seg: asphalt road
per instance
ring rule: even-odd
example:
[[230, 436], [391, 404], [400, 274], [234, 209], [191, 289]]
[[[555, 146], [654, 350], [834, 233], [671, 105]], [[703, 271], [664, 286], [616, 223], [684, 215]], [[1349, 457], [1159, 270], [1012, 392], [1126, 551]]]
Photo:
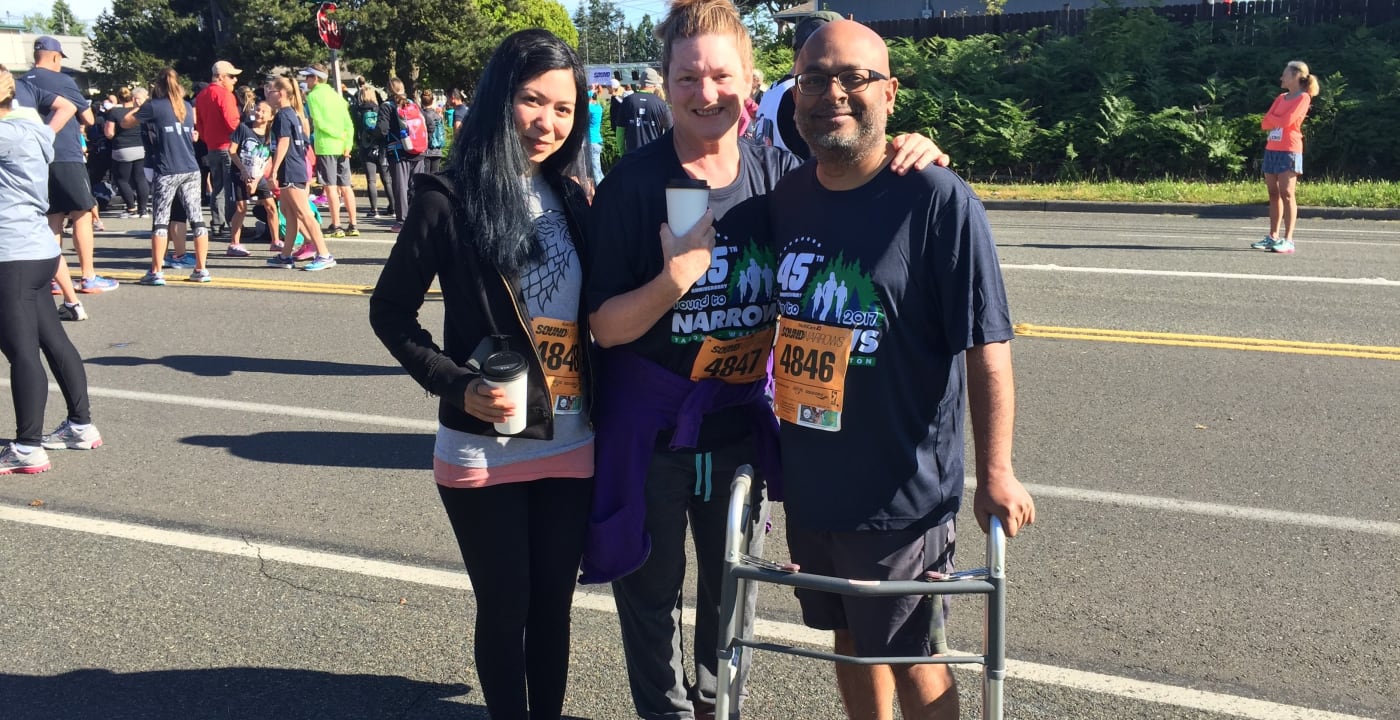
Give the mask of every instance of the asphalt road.
[[[1249, 250], [1264, 222], [1134, 214], [991, 212], [1013, 311], [1024, 335], [1013, 344], [1018, 381], [1017, 471], [1038, 496], [1039, 520], [1010, 546], [1009, 718], [1400, 718], [1400, 443], [1400, 222], [1307, 220], [1299, 225], [1297, 255], [1286, 257]], [[435, 403], [402, 374], [368, 329], [366, 294], [392, 241], [386, 223], [368, 222], [359, 240], [330, 240], [341, 266], [319, 274], [266, 269], [263, 257], [212, 259], [213, 284], [137, 287], [84, 299], [93, 320], [65, 326], [87, 361], [95, 418], [108, 444], [94, 453], [56, 452], [53, 472], [0, 481], [0, 718], [485, 718], [469, 648], [473, 602], [428, 472]], [[585, 588], [575, 613], [575, 655], [567, 712], [579, 718], [630, 718], [623, 665], [607, 589]], [[745, 718], [832, 718], [841, 716], [829, 669], [813, 661], [759, 654]], [[109, 220], [97, 243], [100, 271], [134, 282], [149, 250], [136, 221]], [[773, 588], [760, 602], [767, 635], [820, 645], [822, 635], [802, 630], [792, 597]], [[972, 652], [981, 644], [978, 602], [955, 602], [953, 645]], [[959, 565], [978, 565], [982, 543], [965, 513]], [[977, 677], [962, 671], [965, 718], [977, 717]], [[440, 306], [429, 301], [424, 324], [440, 326]], [[49, 425], [61, 417], [61, 398], [53, 394]], [[768, 554], [786, 555], [780, 532]]]

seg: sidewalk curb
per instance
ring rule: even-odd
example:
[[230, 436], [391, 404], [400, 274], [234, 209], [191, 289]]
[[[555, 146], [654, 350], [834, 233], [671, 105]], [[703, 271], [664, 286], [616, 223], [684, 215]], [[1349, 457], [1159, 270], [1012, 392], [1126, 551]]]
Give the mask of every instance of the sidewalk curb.
[[[1008, 211], [1070, 212], [1191, 215], [1213, 219], [1254, 219], [1268, 216], [1268, 207], [1262, 204], [1240, 205], [1204, 205], [1181, 203], [1124, 203], [1089, 201], [1047, 201], [982, 199], [987, 210]], [[1298, 207], [1299, 218], [1316, 219], [1400, 220], [1400, 208], [1356, 208]]]

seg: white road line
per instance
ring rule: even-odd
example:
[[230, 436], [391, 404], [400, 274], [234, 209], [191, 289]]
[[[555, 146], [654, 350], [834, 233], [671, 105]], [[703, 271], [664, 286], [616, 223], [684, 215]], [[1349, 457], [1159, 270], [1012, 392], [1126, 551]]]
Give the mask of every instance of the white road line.
[[1240, 280], [1257, 280], [1308, 283], [1400, 287], [1400, 280], [1391, 280], [1384, 278], [1349, 278], [1236, 273], [1159, 270], [1120, 268], [1065, 266], [1054, 264], [1002, 264], [1002, 269], [1101, 274], [1131, 275]]
[[[1149, 496], [1040, 484], [1026, 483], [1033, 495], [1086, 502], [1217, 517], [1234, 518], [1261, 522], [1400, 537], [1400, 523], [1201, 502], [1154, 496]], [[280, 416], [330, 420], [354, 424], [364, 424], [436, 433], [437, 423], [432, 421], [310, 408], [235, 401], [95, 387], [89, 387], [90, 396], [191, 407], [197, 407]], [[969, 476], [964, 480], [968, 493], [976, 485], [975, 477]], [[57, 384], [49, 384], [50, 393], [60, 393]], [[0, 377], [0, 387], [9, 387], [9, 380]]]
[[[95, 387], [89, 387], [89, 396], [173, 405], [292, 417], [328, 420], [347, 423], [373, 425], [431, 432], [437, 432], [438, 424], [434, 421], [356, 413], [323, 409], [225, 400], [214, 398], [185, 396]], [[56, 383], [49, 383], [50, 393], [60, 392]], [[8, 387], [10, 383], [7, 379], [0, 378], [0, 386]]]
[[[1253, 521], [1275, 524], [1299, 526], [1400, 537], [1400, 523], [1237, 506], [1113, 492], [1025, 483], [1027, 490], [1036, 498], [1058, 498], [1084, 502]], [[976, 480], [969, 477], [966, 482], [970, 487]]]
[[[466, 574], [278, 545], [254, 543], [240, 539], [205, 535], [26, 508], [0, 506], [0, 521], [36, 526], [244, 558], [253, 558], [448, 589], [471, 591], [471, 585]], [[1366, 720], [1359, 717], [1282, 704], [1028, 662], [1008, 660], [1008, 673], [1012, 678], [1092, 692], [1258, 720]], [[824, 648], [831, 642], [829, 633], [789, 623], [760, 619], [754, 628], [758, 637]], [[610, 595], [579, 592], [575, 596], [575, 608], [611, 613], [616, 611]], [[694, 608], [685, 608], [684, 621], [694, 625]]]

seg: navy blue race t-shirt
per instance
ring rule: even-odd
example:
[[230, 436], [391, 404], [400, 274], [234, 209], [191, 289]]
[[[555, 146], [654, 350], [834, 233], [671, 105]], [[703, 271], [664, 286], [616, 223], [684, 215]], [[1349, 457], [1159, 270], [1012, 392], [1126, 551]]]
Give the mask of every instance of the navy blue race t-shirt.
[[271, 145], [274, 158], [281, 138], [289, 138], [288, 150], [278, 170], [276, 180], [280, 187], [293, 183], [304, 184], [309, 182], [310, 176], [306, 163], [306, 155], [307, 145], [301, 119], [292, 108], [281, 108], [274, 117], [271, 133]]
[[998, 260], [983, 206], [968, 186], [952, 172], [935, 166], [901, 177], [886, 169], [862, 187], [844, 192], [827, 191], [817, 180], [813, 162], [788, 175], [769, 196], [781, 318], [774, 351], [775, 409], [780, 418], [785, 500], [789, 518], [806, 528], [834, 531], [885, 531], [936, 525], [956, 515], [963, 490], [964, 351], [971, 346], [1012, 339], [1013, 332]]
[[[673, 307], [639, 338], [623, 347], [691, 380], [715, 379], [738, 384], [764, 378], [776, 312], [773, 296], [776, 267], [768, 238], [767, 194], [797, 162], [788, 152], [741, 142], [740, 172], [734, 183], [710, 191], [709, 207], [715, 214], [716, 239], [711, 268]], [[609, 299], [641, 287], [656, 277], [664, 265], [659, 228], [667, 220], [666, 187], [670, 180], [685, 177], [669, 131], [659, 139], [622, 158], [600, 186], [590, 210], [590, 270], [585, 295], [588, 313], [595, 312]], [[717, 447], [749, 432], [749, 421], [729, 422], [726, 412], [742, 417], [741, 408], [710, 415], [701, 427], [700, 450]]]
[[136, 114], [137, 120], [148, 128], [150, 141], [147, 164], [158, 175], [164, 176], [189, 173], [199, 171], [192, 140], [194, 129], [194, 109], [188, 101], [181, 100], [185, 107], [184, 120], [177, 118], [172, 100], [168, 98], [152, 98], [140, 107]]
[[34, 67], [22, 79], [33, 84], [37, 89], [61, 96], [72, 102], [76, 107], [76, 115], [66, 123], [57, 135], [54, 145], [55, 155], [54, 162], [85, 162], [82, 147], [78, 116], [89, 108], [89, 102], [83, 95], [73, 78], [61, 72]]

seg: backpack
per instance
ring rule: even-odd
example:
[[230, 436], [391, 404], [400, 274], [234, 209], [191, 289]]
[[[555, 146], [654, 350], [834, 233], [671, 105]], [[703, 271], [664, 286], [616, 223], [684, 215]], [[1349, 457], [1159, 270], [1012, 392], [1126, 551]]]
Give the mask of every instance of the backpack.
[[361, 116], [362, 128], [367, 131], [373, 131], [377, 130], [379, 119], [379, 114], [376, 108], [371, 107], [364, 110]]
[[434, 111], [427, 114], [428, 134], [429, 136], [427, 145], [428, 149], [435, 150], [442, 149], [445, 145], [445, 123], [442, 117]]
[[424, 152], [428, 146], [428, 138], [426, 126], [420, 108], [415, 104], [409, 103], [396, 108], [401, 127], [399, 135], [402, 151], [407, 155], [418, 155]]

